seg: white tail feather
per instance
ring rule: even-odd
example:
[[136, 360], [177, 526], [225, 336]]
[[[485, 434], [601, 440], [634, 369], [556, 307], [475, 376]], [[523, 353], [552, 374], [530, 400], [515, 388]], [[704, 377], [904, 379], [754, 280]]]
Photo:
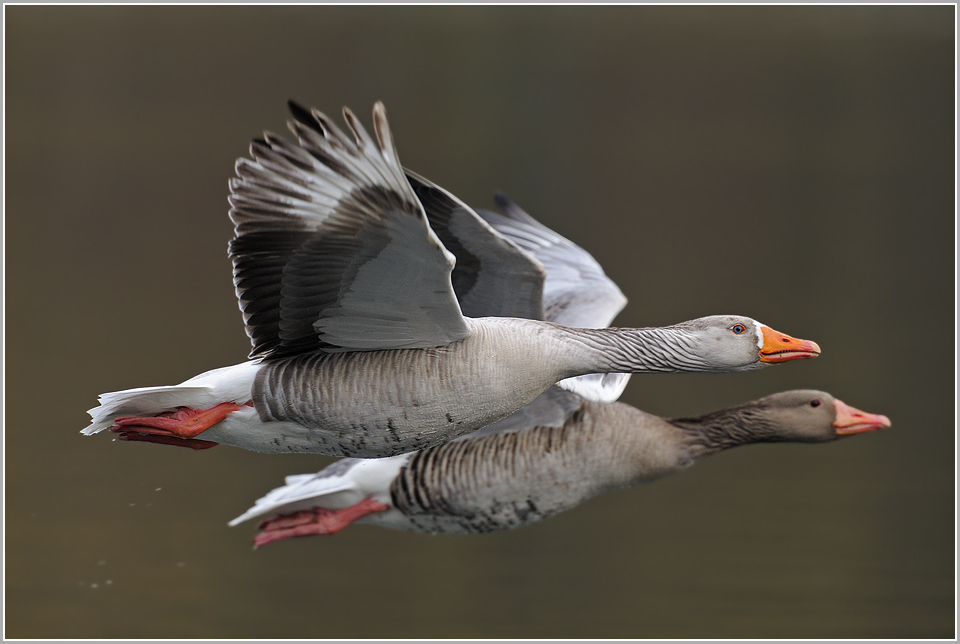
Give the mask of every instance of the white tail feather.
[[286, 476], [285, 485], [274, 489], [255, 502], [254, 506], [227, 524], [234, 526], [249, 519], [269, 513], [286, 514], [320, 507], [333, 510], [347, 508], [369, 497], [386, 504], [390, 504], [390, 485], [410, 457], [410, 453], [397, 456], [379, 459], [341, 459], [318, 473]]
[[102, 394], [99, 398], [99, 406], [88, 410], [92, 423], [80, 433], [91, 435], [109, 428], [115, 418], [123, 416], [152, 416], [181, 407], [188, 407], [192, 409], [206, 409], [225, 402], [247, 403], [251, 398], [251, 390], [259, 365], [258, 360], [212, 370], [194, 377], [178, 385], [170, 386], [144, 387]]

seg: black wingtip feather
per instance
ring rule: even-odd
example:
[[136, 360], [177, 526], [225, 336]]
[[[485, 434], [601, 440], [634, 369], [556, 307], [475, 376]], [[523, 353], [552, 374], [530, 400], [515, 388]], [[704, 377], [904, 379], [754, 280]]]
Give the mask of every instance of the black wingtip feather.
[[502, 192], [497, 191], [494, 196], [495, 202], [506, 217], [514, 220], [536, 226], [543, 226], [540, 223], [520, 207]]
[[502, 210], [503, 214], [509, 218], [522, 221], [532, 218], [514, 202], [502, 192], [497, 191], [494, 196], [494, 200], [497, 206]]
[[294, 118], [299, 122], [309, 127], [318, 133], [324, 136], [324, 132], [309, 110], [305, 108], [291, 99], [292, 100], [288, 100], [288, 106]]
[[498, 191], [494, 195], [494, 200], [497, 206], [503, 210], [507, 210], [516, 205], [502, 192]]

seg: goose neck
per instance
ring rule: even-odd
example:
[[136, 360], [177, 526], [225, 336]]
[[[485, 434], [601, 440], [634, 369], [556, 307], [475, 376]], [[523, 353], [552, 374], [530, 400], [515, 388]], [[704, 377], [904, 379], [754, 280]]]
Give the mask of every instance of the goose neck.
[[587, 373], [596, 372], [604, 373], [613, 372], [631, 373], [644, 372], [698, 372], [711, 370], [711, 365], [698, 355], [695, 338], [687, 331], [680, 328], [671, 327], [667, 328], [617, 328], [595, 329], [570, 329], [576, 338], [587, 350], [590, 364]]
[[776, 428], [764, 412], [761, 406], [749, 405], [742, 407], [718, 411], [698, 417], [667, 419], [669, 423], [678, 428], [683, 432], [692, 451], [699, 456], [750, 443], [774, 441], [778, 440]]

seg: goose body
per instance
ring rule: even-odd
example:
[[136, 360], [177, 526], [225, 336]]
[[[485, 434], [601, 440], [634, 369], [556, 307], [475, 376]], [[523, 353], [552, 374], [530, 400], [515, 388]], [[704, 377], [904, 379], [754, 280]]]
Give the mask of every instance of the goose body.
[[[284, 360], [257, 365], [250, 392], [253, 407], [238, 411], [202, 434], [205, 440], [248, 447], [258, 440], [257, 451], [304, 452], [371, 457], [398, 454], [442, 443], [500, 419], [525, 405], [558, 380], [583, 372], [572, 365], [587, 363], [592, 353], [588, 346], [571, 345], [572, 330], [545, 322], [507, 318], [479, 318], [468, 320], [473, 332], [466, 338], [439, 348], [357, 352], [338, 354], [316, 352]], [[549, 359], [561, 355], [565, 361]]]
[[622, 403], [596, 403], [552, 387], [525, 410], [473, 435], [410, 454], [384, 459], [342, 459], [317, 474], [288, 477], [286, 485], [270, 492], [230, 525], [268, 514], [285, 515], [264, 523], [257, 545], [288, 537], [332, 533], [348, 525], [340, 518], [353, 507], [365, 508], [356, 520], [391, 528], [432, 533], [477, 533], [516, 528], [567, 510], [598, 494], [663, 477], [692, 465], [699, 458], [731, 447], [758, 442], [822, 442], [891, 425], [888, 418], [859, 411], [823, 392], [810, 390], [784, 392], [697, 418], [663, 419]]
[[[819, 346], [777, 332], [747, 317], [713, 316], [659, 329], [604, 329], [626, 300], [588, 254], [508, 204], [506, 215], [479, 214], [446, 191], [400, 166], [384, 109], [379, 103], [374, 110], [375, 140], [348, 110], [343, 113], [353, 136], [349, 138], [323, 114], [293, 106], [296, 145], [269, 133], [250, 147], [253, 160], [240, 158], [231, 188], [234, 282], [253, 350], [249, 362], [205, 373], [173, 387], [140, 388], [102, 395], [85, 435], [111, 429], [128, 439], [198, 445], [223, 443], [265, 452], [309, 452], [341, 456], [386, 457], [436, 445], [504, 418], [556, 383], [595, 400], [616, 400], [629, 373], [746, 371], [774, 363], [819, 355]], [[590, 303], [569, 307], [571, 292]]]
[[[697, 356], [709, 353], [709, 334], [720, 319], [729, 327], [747, 322], [737, 316], [716, 316], [706, 321], [653, 329], [610, 330], [613, 335], [601, 335], [598, 330], [568, 328], [546, 322], [508, 318], [479, 318], [468, 321], [475, 329], [468, 338], [434, 349], [355, 352], [336, 354], [317, 352], [277, 361], [253, 361], [209, 372], [173, 387], [148, 388], [103, 395], [100, 407], [90, 411], [96, 423], [86, 430], [90, 434], [111, 427], [118, 417], [149, 417], [177, 407], [205, 409], [224, 402], [237, 402], [237, 408], [199, 435], [201, 441], [226, 444], [266, 453], [312, 453], [369, 458], [390, 456], [437, 445], [500, 420], [526, 404], [557, 381], [601, 368], [622, 370], [623, 364], [611, 364], [606, 339], [647, 332], [653, 338], [666, 337], [689, 352], [681, 354], [652, 351], [641, 356], [650, 371], [680, 371], [672, 362], [679, 356], [702, 371], [710, 371], [712, 363]], [[758, 361], [747, 361], [740, 369], [757, 368]], [[121, 425], [128, 432], [138, 431], [139, 426]], [[743, 353], [758, 352], [756, 342]]]

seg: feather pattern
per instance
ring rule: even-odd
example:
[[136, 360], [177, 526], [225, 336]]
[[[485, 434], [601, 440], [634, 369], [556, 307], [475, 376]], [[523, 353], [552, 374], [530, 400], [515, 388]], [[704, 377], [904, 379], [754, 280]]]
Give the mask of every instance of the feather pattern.
[[[337, 462], [318, 474], [287, 480], [287, 485], [271, 492], [230, 525], [255, 516], [315, 508], [342, 508], [344, 500], [336, 497], [345, 484], [328, 484], [333, 493], [323, 487], [325, 478], [357, 479], [347, 484], [358, 498], [360, 491], [389, 508], [364, 517], [361, 521], [397, 529], [434, 533], [480, 533], [515, 528], [555, 515], [605, 491], [653, 480], [693, 465], [698, 458], [737, 446], [759, 442], [827, 442], [839, 438], [837, 421], [842, 408], [871, 421], [873, 429], [890, 426], [889, 419], [854, 410], [822, 391], [800, 390], [784, 392], [698, 417], [665, 420], [622, 403], [593, 403], [554, 387], [531, 406], [548, 421], [522, 430], [470, 436], [401, 457], [407, 460], [380, 459], [364, 462], [370, 470], [354, 478], [354, 461]], [[564, 420], [557, 424], [555, 414], [562, 407]]]
[[[253, 348], [251, 356], [280, 357], [318, 349], [330, 351], [443, 346], [468, 334], [449, 276], [456, 262], [430, 228], [422, 208], [400, 166], [382, 103], [374, 108], [375, 142], [349, 110], [343, 110], [352, 140], [322, 113], [292, 106], [295, 119], [288, 124], [300, 143], [295, 146], [270, 133], [251, 145], [251, 159], [239, 159], [236, 168], [238, 179], [231, 181], [231, 218], [235, 225], [235, 237], [230, 246], [235, 286]], [[409, 279], [395, 280], [398, 272]]]
[[505, 418], [484, 427], [463, 437], [453, 440], [465, 440], [476, 437], [499, 433], [519, 432], [539, 426], [550, 427], [562, 427], [575, 412], [581, 408], [583, 398], [557, 386], [552, 386], [530, 403]]
[[113, 423], [113, 419], [119, 416], [149, 416], [172, 410], [182, 406], [203, 409], [225, 402], [246, 403], [250, 398], [250, 392], [260, 366], [259, 361], [251, 361], [240, 364], [208, 371], [193, 377], [179, 385], [143, 387], [102, 394], [99, 398], [99, 406], [88, 410], [91, 417], [91, 424], [81, 432], [86, 435], [92, 435], [109, 428]]
[[[603, 328], [608, 326], [627, 303], [627, 299], [590, 253], [540, 223], [502, 193], [497, 193], [494, 199], [504, 214], [481, 210], [477, 213], [498, 233], [535, 257], [545, 267], [546, 277], [543, 288], [545, 319], [566, 326], [586, 328]], [[559, 381], [559, 386], [595, 402], [612, 402], [618, 399], [625, 389], [630, 377], [628, 373], [606, 373], [602, 374], [588, 374]]]
[[[622, 295], [588, 254], [507, 203], [507, 222], [491, 217], [492, 226], [443, 189], [404, 171], [399, 162], [383, 106], [376, 104], [372, 137], [349, 110], [343, 110], [350, 137], [322, 113], [292, 105], [294, 144], [268, 133], [251, 145], [251, 159], [240, 159], [231, 188], [234, 280], [256, 361], [218, 371], [243, 376], [104, 394], [86, 434], [108, 428], [119, 415], [116, 431], [218, 442], [266, 452], [311, 452], [342, 456], [387, 457], [440, 444], [504, 419], [559, 381], [584, 374], [673, 371], [743, 371], [761, 367], [762, 333], [776, 333], [747, 318], [715, 316], [663, 329], [572, 329], [549, 320], [574, 320], [576, 307], [592, 311], [580, 323], [605, 325], [623, 303]], [[622, 391], [622, 376], [578, 380], [585, 395], [616, 396]], [[465, 261], [454, 282], [455, 256], [447, 250], [431, 226], [431, 220]], [[463, 317], [457, 295], [472, 312], [526, 317]], [[605, 293], [600, 304], [577, 288]], [[525, 422], [522, 414], [502, 426], [515, 429]], [[814, 355], [815, 344], [808, 353], [793, 351], [790, 359]], [[200, 419], [188, 427], [185, 417]]]
[[544, 292], [546, 319], [564, 326], [586, 328], [603, 328], [608, 326], [627, 303], [627, 299], [613, 281], [608, 278], [599, 263], [585, 250], [542, 224], [528, 214], [502, 193], [497, 193], [495, 199], [504, 214], [481, 210], [477, 213], [499, 233], [537, 259], [546, 269]]
[[400, 456], [381, 459], [341, 459], [316, 474], [295, 475], [286, 477], [284, 486], [273, 490], [259, 500], [247, 512], [228, 523], [233, 526], [247, 520], [270, 512], [282, 506], [288, 513], [315, 507], [317, 498], [323, 498], [325, 507], [332, 509], [343, 509], [368, 498], [389, 502], [389, 485], [409, 459], [410, 454]]
[[548, 277], [544, 268], [536, 258], [520, 248], [509, 238], [498, 233], [471, 208], [447, 191], [407, 169], [406, 174], [425, 211], [431, 226], [447, 249], [455, 255], [457, 262], [452, 275], [454, 289], [464, 315], [471, 317], [511, 317], [540, 320], [547, 319], [544, 314], [544, 281]]
[[[367, 460], [368, 467], [380, 470], [381, 488], [364, 487], [370, 497], [380, 500], [387, 498], [390, 510], [365, 517], [362, 521], [393, 528], [433, 533], [481, 533], [518, 527], [562, 512], [601, 492], [659, 476], [691, 463], [687, 450], [676, 448], [682, 432], [657, 418], [620, 403], [591, 403], [554, 387], [542, 410], [552, 404], [569, 405], [562, 423], [530, 427], [524, 430], [471, 436], [403, 456], [404, 462], [376, 459]], [[269, 493], [230, 525], [269, 513], [288, 513], [313, 507], [331, 508], [344, 485], [330, 482], [330, 493], [307, 476]], [[352, 469], [342, 474], [348, 479]]]

